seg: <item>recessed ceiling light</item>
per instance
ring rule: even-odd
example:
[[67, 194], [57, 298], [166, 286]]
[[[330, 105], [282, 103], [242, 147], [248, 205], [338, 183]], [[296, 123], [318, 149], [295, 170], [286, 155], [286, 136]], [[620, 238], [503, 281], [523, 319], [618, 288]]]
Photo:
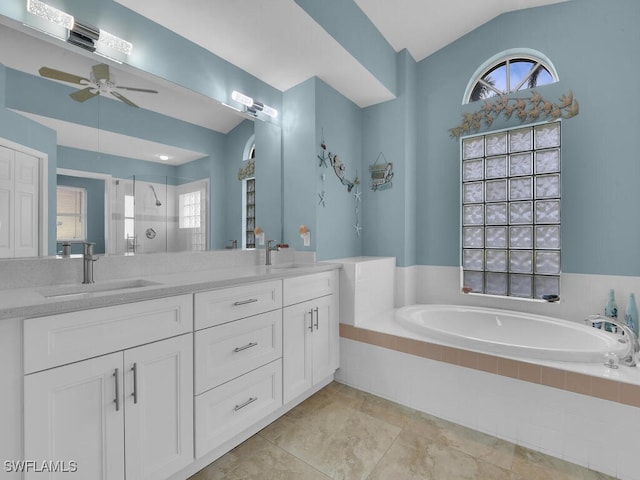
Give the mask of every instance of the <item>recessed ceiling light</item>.
[[169, 156], [165, 155], [158, 155], [159, 159], [165, 161], [169, 160]]

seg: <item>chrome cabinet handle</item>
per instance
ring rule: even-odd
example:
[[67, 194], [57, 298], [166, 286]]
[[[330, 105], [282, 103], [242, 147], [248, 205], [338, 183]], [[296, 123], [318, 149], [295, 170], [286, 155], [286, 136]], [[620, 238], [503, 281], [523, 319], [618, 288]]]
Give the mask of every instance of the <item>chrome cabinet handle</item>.
[[251, 348], [258, 345], [258, 342], [251, 342], [241, 347], [238, 347], [234, 348], [233, 352], [235, 353], [240, 352], [247, 349]]
[[134, 399], [134, 404], [138, 404], [137, 379], [137, 363], [134, 363], [132, 368], [130, 369], [133, 373], [133, 391], [132, 395]]
[[232, 304], [235, 306], [239, 306], [248, 304], [258, 302], [258, 299], [256, 298], [252, 298], [250, 299], [249, 299], [241, 301], [237, 301]]
[[113, 376], [115, 379], [115, 397], [114, 402], [116, 406], [116, 411], [119, 411], [120, 409], [119, 381], [118, 376], [119, 378], [119, 370], [120, 369], [116, 368], [113, 374]]
[[320, 329], [319, 328], [319, 319], [318, 321], [319, 315], [319, 308], [317, 307], [313, 310], [315, 313], [315, 321], [314, 325], [316, 330]]
[[250, 397], [249, 399], [241, 404], [237, 405], [234, 407], [234, 411], [238, 411], [252, 403], [258, 400], [258, 397]]
[[313, 320], [313, 314], [314, 310], [312, 309], [308, 312], [310, 315], [310, 323], [309, 327], [308, 327], [311, 332], [313, 332], [313, 325], [314, 327]]

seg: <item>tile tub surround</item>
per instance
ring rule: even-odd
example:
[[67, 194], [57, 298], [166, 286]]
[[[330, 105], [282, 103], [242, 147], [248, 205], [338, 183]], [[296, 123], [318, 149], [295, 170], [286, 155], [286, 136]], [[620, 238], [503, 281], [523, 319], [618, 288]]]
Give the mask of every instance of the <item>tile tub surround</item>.
[[640, 480], [640, 472], [636, 459], [637, 433], [633, 425], [640, 424], [640, 386], [637, 369], [631, 369], [634, 384], [562, 369], [472, 352], [382, 332], [341, 324], [341, 366], [336, 375], [337, 380], [396, 402], [532, 449], [627, 480]]
[[442, 480], [465, 479], [498, 480], [604, 480], [613, 478], [584, 468], [429, 415], [339, 383], [333, 382], [188, 480], [326, 480], [330, 479], [405, 480]]

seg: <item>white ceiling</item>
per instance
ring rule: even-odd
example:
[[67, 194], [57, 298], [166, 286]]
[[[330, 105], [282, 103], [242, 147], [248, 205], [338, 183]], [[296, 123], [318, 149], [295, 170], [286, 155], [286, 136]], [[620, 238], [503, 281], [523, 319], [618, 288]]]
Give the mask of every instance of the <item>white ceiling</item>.
[[[115, 0], [120, 4], [168, 28], [257, 77], [279, 90], [284, 91], [316, 75], [362, 108], [394, 97], [386, 88], [292, 0], [150, 0]], [[560, 2], [565, 0], [448, 0], [444, 1], [422, 0], [354, 0], [396, 51], [407, 48], [415, 60], [420, 60], [495, 17], [505, 12]]]

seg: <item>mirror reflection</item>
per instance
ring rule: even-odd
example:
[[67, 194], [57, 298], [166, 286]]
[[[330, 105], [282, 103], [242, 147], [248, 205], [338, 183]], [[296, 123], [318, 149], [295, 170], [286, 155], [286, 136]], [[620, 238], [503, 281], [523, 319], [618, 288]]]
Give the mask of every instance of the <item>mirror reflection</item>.
[[[17, 25], [0, 25], [0, 86], [6, 102], [0, 114], [1, 135], [0, 146], [9, 153], [0, 159], [13, 155], [12, 166], [23, 165], [13, 157], [25, 151], [40, 159], [43, 173], [37, 186], [38, 199], [31, 199], [46, 220], [32, 229], [39, 232], [33, 242], [37, 247], [26, 253], [2, 248], [4, 234], [8, 245], [20, 227], [13, 224], [13, 233], [3, 226], [26, 219], [24, 212], [0, 212], [0, 257], [51, 255], [62, 252], [63, 243], [71, 242], [71, 254], [80, 253], [82, 246], [74, 243], [83, 240], [95, 242], [95, 253], [117, 254], [152, 253], [226, 248], [235, 243], [240, 248], [253, 248], [251, 233], [257, 225], [268, 232], [269, 238], [280, 238], [282, 226], [280, 126], [257, 120], [226, 107], [211, 99], [127, 66], [114, 63], [54, 40], [47, 40]], [[255, 164], [253, 177], [242, 177], [240, 173], [251, 159]], [[253, 181], [255, 206], [248, 205], [247, 178]], [[255, 158], [249, 159], [246, 154], [248, 144], [254, 146]]]

